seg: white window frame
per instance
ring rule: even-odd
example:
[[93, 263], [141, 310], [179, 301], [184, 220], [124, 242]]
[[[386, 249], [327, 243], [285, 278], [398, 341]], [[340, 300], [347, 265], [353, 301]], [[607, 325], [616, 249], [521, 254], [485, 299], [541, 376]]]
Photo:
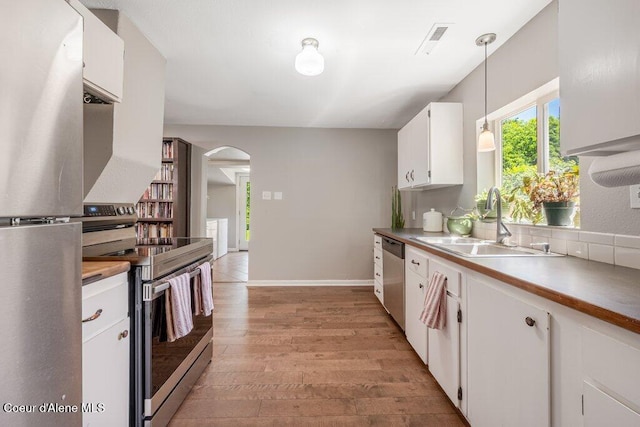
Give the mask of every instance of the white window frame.
[[513, 110], [498, 117], [493, 120], [493, 127], [495, 130], [496, 147], [495, 158], [496, 165], [495, 170], [495, 182], [502, 185], [502, 121], [509, 118], [517, 115], [533, 107], [536, 107], [537, 133], [537, 171], [540, 173], [545, 173], [549, 171], [550, 162], [549, 157], [549, 135], [548, 131], [549, 117], [548, 104], [559, 97], [559, 91], [555, 90], [538, 98], [533, 102], [526, 103]]

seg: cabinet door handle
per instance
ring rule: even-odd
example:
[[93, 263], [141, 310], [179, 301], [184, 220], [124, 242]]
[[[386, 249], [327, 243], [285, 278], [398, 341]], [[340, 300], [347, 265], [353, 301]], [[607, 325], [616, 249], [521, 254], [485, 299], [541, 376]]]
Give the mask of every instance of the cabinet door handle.
[[375, 258], [379, 260], [381, 258], [377, 256]]
[[410, 182], [409, 176], [409, 172], [407, 172], [405, 176], [407, 182]]
[[380, 277], [380, 274], [379, 273], [375, 273], [376, 276]]
[[420, 263], [412, 259], [411, 262], [412, 264], [417, 265], [418, 265], [419, 267]]
[[424, 285], [421, 283], [419, 283], [419, 287], [420, 289], [424, 288]]
[[530, 317], [526, 317], [525, 320], [525, 322], [528, 326], [533, 327], [535, 325], [536, 321]]
[[410, 175], [412, 182], [414, 179], [414, 170], [412, 170]]
[[127, 338], [129, 333], [128, 330], [125, 330], [118, 334], [118, 340], [123, 340], [121, 339]]
[[381, 293], [379, 289], [376, 289], [375, 292], [379, 294]]
[[89, 322], [97, 319], [98, 318], [99, 318], [103, 311], [102, 309], [98, 309], [93, 315], [87, 318], [82, 320], [82, 323]]

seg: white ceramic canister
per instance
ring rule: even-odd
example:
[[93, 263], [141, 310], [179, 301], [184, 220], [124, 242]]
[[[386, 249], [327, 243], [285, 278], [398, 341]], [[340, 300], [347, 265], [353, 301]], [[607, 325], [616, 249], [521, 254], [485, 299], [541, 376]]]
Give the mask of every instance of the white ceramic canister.
[[432, 207], [431, 210], [423, 214], [423, 230], [429, 232], [441, 232], [443, 225], [443, 214], [434, 210]]

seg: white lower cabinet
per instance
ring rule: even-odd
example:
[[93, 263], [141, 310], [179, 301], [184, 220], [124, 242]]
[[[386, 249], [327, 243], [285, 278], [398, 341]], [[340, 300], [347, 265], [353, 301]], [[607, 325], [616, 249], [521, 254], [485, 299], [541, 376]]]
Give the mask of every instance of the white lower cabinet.
[[512, 296], [473, 277], [467, 277], [468, 377], [468, 419], [473, 427], [498, 426], [540, 427], [550, 425], [550, 318], [549, 313]]
[[129, 421], [129, 370], [130, 338], [129, 334], [130, 324], [128, 317], [83, 344], [83, 404], [91, 406], [91, 411], [83, 413], [83, 425], [88, 426], [127, 426]]
[[461, 379], [461, 326], [462, 316], [460, 302], [460, 288], [462, 273], [447, 263], [431, 257], [429, 263], [429, 279], [438, 271], [447, 277], [446, 316], [446, 321], [443, 329], [428, 329], [428, 339], [429, 345], [428, 352], [429, 370], [456, 407], [461, 407], [462, 396]]
[[620, 427], [640, 426], [640, 381], [640, 350], [606, 335], [586, 327], [582, 327], [582, 371], [584, 380], [583, 385], [583, 413], [585, 426], [595, 426], [608, 425]]
[[378, 235], [374, 235], [374, 293], [375, 295], [383, 306], [384, 308], [384, 300], [383, 277], [383, 266], [382, 243], [382, 238]]
[[422, 266], [427, 272], [427, 259], [425, 253], [410, 247], [406, 247], [405, 264], [405, 334], [408, 341], [423, 362], [428, 364], [428, 352], [427, 329], [426, 325], [419, 319], [424, 306], [424, 301], [428, 284], [426, 274], [422, 275], [415, 271], [422, 271]]
[[83, 286], [82, 290], [83, 298], [83, 403], [83, 426], [125, 426], [129, 424], [130, 320], [128, 314], [128, 287], [127, 274], [123, 273]]
[[598, 387], [585, 381], [583, 384], [584, 425], [586, 427], [616, 426], [617, 427], [635, 427], [640, 426], [640, 415], [611, 396], [597, 388]]

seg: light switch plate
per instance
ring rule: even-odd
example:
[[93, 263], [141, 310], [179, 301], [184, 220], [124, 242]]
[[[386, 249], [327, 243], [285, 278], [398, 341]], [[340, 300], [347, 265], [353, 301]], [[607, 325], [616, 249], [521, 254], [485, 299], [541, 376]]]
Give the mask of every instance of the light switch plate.
[[630, 204], [631, 208], [638, 209], [640, 209], [640, 185], [633, 185], [631, 186], [630, 187]]
[[283, 198], [283, 193], [281, 192], [274, 192], [274, 199], [277, 200], [282, 200]]
[[265, 200], [271, 200], [271, 191], [263, 191], [262, 194], [262, 199]]

